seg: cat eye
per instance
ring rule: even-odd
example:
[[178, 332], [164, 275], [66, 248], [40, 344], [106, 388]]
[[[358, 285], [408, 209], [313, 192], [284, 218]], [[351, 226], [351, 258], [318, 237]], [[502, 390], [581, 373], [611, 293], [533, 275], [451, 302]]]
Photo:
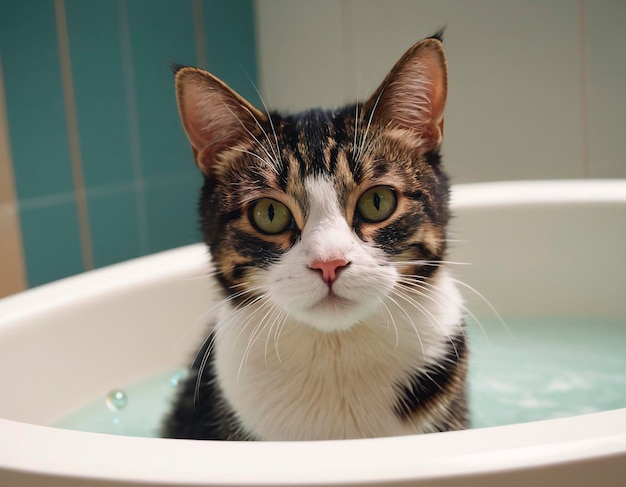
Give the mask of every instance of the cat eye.
[[267, 198], [262, 198], [255, 203], [251, 208], [250, 217], [252, 223], [256, 229], [265, 234], [277, 234], [283, 232], [291, 226], [292, 222], [292, 215], [288, 208], [283, 204], [273, 199]]
[[389, 218], [396, 208], [397, 201], [395, 193], [391, 188], [384, 186], [379, 186], [370, 189], [363, 193], [359, 199], [357, 205], [357, 212], [359, 217], [364, 221], [370, 223], [377, 223]]

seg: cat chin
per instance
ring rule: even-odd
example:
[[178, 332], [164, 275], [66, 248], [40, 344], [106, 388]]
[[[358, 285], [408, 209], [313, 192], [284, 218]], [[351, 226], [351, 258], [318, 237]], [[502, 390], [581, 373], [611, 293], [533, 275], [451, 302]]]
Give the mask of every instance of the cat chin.
[[334, 296], [329, 296], [312, 306], [304, 310], [292, 310], [291, 315], [295, 320], [304, 326], [308, 326], [320, 331], [328, 333], [346, 331], [356, 326], [371, 313], [371, 310], [357, 303], [342, 297]]

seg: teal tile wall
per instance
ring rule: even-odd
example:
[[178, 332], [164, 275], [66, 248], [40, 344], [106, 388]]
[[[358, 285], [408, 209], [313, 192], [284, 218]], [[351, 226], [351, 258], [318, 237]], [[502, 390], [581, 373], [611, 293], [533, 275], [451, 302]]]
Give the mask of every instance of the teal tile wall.
[[53, 2], [46, 0], [0, 2], [0, 48], [2, 56], [9, 133], [24, 250], [28, 283], [34, 285], [82, 271], [82, 259], [76, 205], [73, 196], [73, 181], [70, 160], [57, 37]]
[[147, 219], [147, 229], [151, 245], [151, 251], [159, 251], [178, 246], [182, 243], [188, 243], [196, 240], [199, 234], [199, 226], [196, 215], [197, 211], [198, 175], [194, 172], [167, 177], [161, 180], [153, 179], [149, 181], [146, 187], [146, 198], [148, 210]]
[[120, 20], [123, 10], [116, 1], [103, 1], [65, 0], [73, 81], [86, 189], [120, 184], [134, 179], [133, 172], [124, 68], [122, 57], [122, 44]]
[[[253, 102], [259, 101], [254, 86], [257, 79], [253, 0], [56, 0], [1, 0], [0, 5], [0, 51], [3, 68], [9, 132], [29, 285], [33, 286], [86, 270], [82, 257], [84, 234], [87, 229], [95, 268], [201, 240], [196, 213], [197, 194], [203, 179], [194, 165], [190, 149], [178, 119], [170, 63], [196, 65], [203, 64]], [[71, 82], [77, 122], [82, 181], [73, 173], [61, 63], [64, 55], [71, 61]], [[70, 52], [58, 47], [59, 15], [65, 15]], [[89, 228], [82, 228], [77, 209], [82, 200], [75, 195], [85, 190]]]
[[87, 192], [87, 200], [94, 257], [94, 261], [97, 266], [102, 266], [111, 264], [144, 254], [140, 244], [139, 231], [139, 215], [137, 211], [137, 198], [135, 186], [121, 186], [117, 188], [106, 187], [101, 189], [92, 190]]
[[23, 236], [23, 246], [26, 259], [26, 268], [28, 279], [28, 284], [32, 286], [45, 283], [56, 278], [75, 274], [84, 270], [80, 244], [78, 219], [76, 217], [76, 203], [74, 199], [61, 198], [48, 204], [42, 198], [36, 202], [29, 201], [21, 205], [20, 214]]
[[25, 199], [73, 191], [72, 174], [69, 159], [69, 149], [55, 18], [54, 5], [51, 0], [13, 1], [5, 0], [0, 3], [0, 46], [4, 71], [4, 80], [11, 146], [18, 197]]
[[[194, 27], [191, 3], [174, 0], [156, 2], [149, 0], [136, 0], [128, 2], [128, 18], [134, 65], [135, 101], [139, 117], [138, 124], [141, 147], [141, 160], [144, 177], [148, 179], [174, 175], [182, 171], [194, 169], [189, 157], [190, 149], [176, 115], [177, 111], [172, 85], [172, 74], [165, 68], [172, 62], [189, 65], [197, 64], [194, 40]], [[169, 134], [168, 140], [163, 140], [163, 134]]]
[[[244, 1], [220, 0], [214, 0], [210, 3], [214, 8], [203, 8], [203, 17], [206, 34], [206, 48], [209, 67], [214, 74], [224, 80], [230, 80], [229, 85], [249, 101], [257, 106], [262, 106], [257, 86], [257, 64], [251, 57], [251, 53], [247, 46], [255, 45], [255, 32], [252, 23], [252, 17], [248, 14], [252, 10], [250, 4]], [[227, 38], [238, 39], [239, 42], [227, 45], [222, 41]], [[237, 21], [237, 19], [250, 19], [246, 22]]]

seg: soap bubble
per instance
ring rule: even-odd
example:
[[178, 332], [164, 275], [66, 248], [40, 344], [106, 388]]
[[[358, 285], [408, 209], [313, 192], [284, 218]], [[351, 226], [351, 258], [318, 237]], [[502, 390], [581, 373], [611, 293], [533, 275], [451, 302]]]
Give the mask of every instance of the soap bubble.
[[106, 397], [106, 404], [108, 408], [112, 411], [118, 411], [126, 407], [128, 402], [128, 398], [126, 393], [122, 390], [118, 389], [114, 389], [109, 392]]
[[172, 387], [176, 387], [185, 379], [186, 375], [185, 371], [180, 371], [173, 374], [170, 379], [170, 383]]

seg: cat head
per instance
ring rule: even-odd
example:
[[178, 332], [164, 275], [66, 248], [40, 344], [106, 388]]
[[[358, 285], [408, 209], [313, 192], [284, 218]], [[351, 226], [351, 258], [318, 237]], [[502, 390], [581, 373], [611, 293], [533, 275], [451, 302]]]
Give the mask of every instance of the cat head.
[[391, 296], [395, 286], [409, 278], [427, 281], [436, 272], [445, 252], [448, 215], [448, 182], [440, 164], [439, 149], [443, 135], [443, 114], [447, 91], [446, 61], [441, 41], [435, 37], [419, 42], [405, 53], [366, 102], [331, 111], [313, 110], [294, 115], [261, 112], [207, 71], [189, 67], [180, 68], [176, 74], [176, 90], [181, 118], [197, 163], [205, 178], [200, 205], [201, 225], [222, 285], [233, 298], [251, 303], [263, 300], [275, 312], [324, 331], [347, 330], [378, 311]]

